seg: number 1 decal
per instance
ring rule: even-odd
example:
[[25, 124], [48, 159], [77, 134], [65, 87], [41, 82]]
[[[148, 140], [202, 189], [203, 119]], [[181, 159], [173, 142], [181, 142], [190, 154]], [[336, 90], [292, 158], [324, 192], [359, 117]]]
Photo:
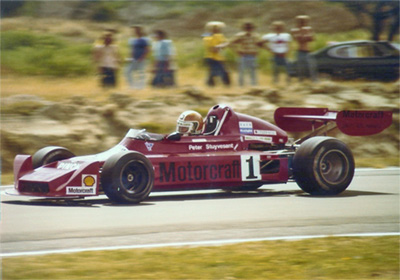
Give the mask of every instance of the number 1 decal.
[[260, 156], [258, 155], [241, 155], [241, 165], [242, 181], [252, 181], [261, 180], [260, 167]]

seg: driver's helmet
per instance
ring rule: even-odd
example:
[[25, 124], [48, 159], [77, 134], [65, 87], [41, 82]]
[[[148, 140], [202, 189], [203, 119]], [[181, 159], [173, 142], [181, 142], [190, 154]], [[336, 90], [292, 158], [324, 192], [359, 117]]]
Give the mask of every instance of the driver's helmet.
[[203, 127], [203, 121], [202, 117], [198, 112], [190, 110], [183, 112], [179, 117], [177, 121], [177, 125], [176, 130], [179, 134], [188, 135], [197, 135], [202, 133]]

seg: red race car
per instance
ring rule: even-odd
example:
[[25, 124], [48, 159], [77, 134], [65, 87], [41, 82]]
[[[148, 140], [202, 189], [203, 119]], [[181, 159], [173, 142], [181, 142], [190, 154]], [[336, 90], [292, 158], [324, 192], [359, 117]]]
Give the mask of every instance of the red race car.
[[[205, 119], [193, 111], [185, 111], [178, 120], [177, 132], [167, 135], [148, 133], [144, 130], [131, 129], [119, 144], [107, 151], [95, 155], [77, 156], [65, 148], [52, 146], [41, 149], [33, 155], [17, 155], [14, 161], [15, 194], [51, 198], [80, 198], [99, 195], [104, 192], [112, 201], [119, 203], [138, 203], [146, 199], [152, 191], [165, 191], [207, 189], [254, 190], [265, 184], [285, 183], [294, 179], [302, 190], [313, 195], [334, 195], [343, 192], [349, 185], [353, 178], [355, 165], [351, 151], [344, 143], [335, 138], [322, 136], [336, 127], [345, 134], [358, 136], [371, 135], [382, 131], [392, 124], [392, 111], [330, 111], [325, 108], [277, 108], [274, 116], [277, 126], [257, 118], [235, 112], [230, 106], [216, 105], [210, 109]], [[286, 132], [311, 131], [309, 135], [293, 142], [289, 140]]]

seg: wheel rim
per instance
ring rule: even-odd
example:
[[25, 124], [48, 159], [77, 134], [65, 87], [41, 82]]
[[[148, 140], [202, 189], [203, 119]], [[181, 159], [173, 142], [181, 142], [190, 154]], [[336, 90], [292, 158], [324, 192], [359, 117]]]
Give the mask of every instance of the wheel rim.
[[319, 163], [319, 167], [320, 173], [325, 181], [330, 184], [334, 185], [339, 184], [344, 181], [349, 173], [349, 162], [346, 156], [342, 151], [338, 150], [331, 150], [324, 154]]
[[138, 161], [129, 161], [122, 169], [120, 179], [120, 184], [127, 193], [132, 194], [136, 194], [140, 193], [145, 190], [149, 180], [149, 173], [143, 163]]

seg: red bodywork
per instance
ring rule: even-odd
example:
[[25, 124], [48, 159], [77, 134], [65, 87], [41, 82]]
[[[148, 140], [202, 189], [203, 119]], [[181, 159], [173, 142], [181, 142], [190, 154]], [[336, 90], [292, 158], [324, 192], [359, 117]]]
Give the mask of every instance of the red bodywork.
[[[287, 145], [288, 137], [285, 131], [271, 123], [246, 115], [234, 112], [229, 106], [218, 105], [211, 108], [206, 118], [206, 124], [204, 134], [199, 136], [168, 137], [168, 135], [154, 134], [132, 129], [119, 144], [108, 151], [95, 155], [74, 157], [69, 159], [54, 162], [35, 169], [32, 166], [32, 157], [28, 155], [18, 155], [14, 162], [15, 190], [17, 194], [24, 195], [48, 197], [80, 197], [98, 195], [101, 191], [101, 168], [106, 160], [112, 155], [119, 152], [129, 150], [140, 152], [146, 156], [153, 165], [155, 177], [153, 191], [192, 189], [234, 189], [240, 187], [256, 187], [264, 184], [281, 183], [286, 183], [291, 175], [290, 164], [296, 149]], [[339, 113], [317, 108], [279, 108], [275, 115], [275, 121], [281, 127], [290, 131], [300, 131], [309, 130], [330, 121], [335, 121]], [[344, 128], [353, 125], [355, 121], [347, 123], [341, 120]], [[351, 114], [347, 113], [344, 117], [341, 111], [341, 119], [351, 118]]]

